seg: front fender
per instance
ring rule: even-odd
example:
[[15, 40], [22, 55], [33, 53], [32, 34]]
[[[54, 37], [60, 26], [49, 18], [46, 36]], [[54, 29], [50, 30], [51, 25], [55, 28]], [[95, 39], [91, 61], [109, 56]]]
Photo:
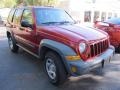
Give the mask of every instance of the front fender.
[[41, 51], [42, 47], [46, 47], [50, 49], [51, 49], [59, 54], [62, 59], [62, 63], [63, 62], [66, 69], [69, 74], [70, 72], [70, 67], [69, 69], [70, 65], [69, 67], [67, 60], [66, 61], [65, 56], [76, 56], [77, 55], [75, 51], [70, 47], [62, 43], [48, 39], [44, 39], [40, 42], [39, 49], [39, 56], [41, 56]]
[[57, 52], [61, 55], [67, 56], [70, 55], [74, 55], [75, 57], [76, 54], [74, 50], [68, 46], [62, 43], [55, 41], [47, 39], [43, 39], [40, 43], [40, 47], [39, 48], [41, 48], [43, 46], [45, 46], [56, 51]]

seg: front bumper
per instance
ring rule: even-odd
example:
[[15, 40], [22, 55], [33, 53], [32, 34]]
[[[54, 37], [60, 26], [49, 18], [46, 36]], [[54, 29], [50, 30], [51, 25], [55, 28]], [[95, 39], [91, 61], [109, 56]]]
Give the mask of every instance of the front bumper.
[[[114, 54], [115, 49], [114, 48], [113, 46], [110, 46], [107, 50], [98, 56], [95, 57], [87, 61], [80, 60], [74, 61], [68, 61], [69, 67], [71, 71], [70, 70], [71, 74], [72, 75], [74, 76], [84, 74], [94, 69], [104, 66], [107, 61], [108, 63]], [[73, 67], [77, 68], [75, 69], [77, 70], [73, 72], [71, 69]]]

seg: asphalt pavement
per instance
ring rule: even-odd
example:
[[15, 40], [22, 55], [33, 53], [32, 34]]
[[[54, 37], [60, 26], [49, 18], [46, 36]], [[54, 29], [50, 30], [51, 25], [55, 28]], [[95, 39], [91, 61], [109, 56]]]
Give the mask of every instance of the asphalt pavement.
[[101, 72], [100, 70], [97, 70], [93, 72], [88, 73], [88, 74], [77, 77], [71, 77], [62, 85], [58, 87], [56, 87], [49, 83], [47, 77], [45, 73], [44, 74], [43, 66], [42, 62], [31, 55], [20, 49], [20, 51], [16, 54], [13, 53], [9, 50], [7, 40], [5, 33], [6, 32], [5, 27], [0, 27], [0, 90], [120, 90], [120, 56], [119, 54], [115, 54], [115, 55], [109, 65], [108, 63]]

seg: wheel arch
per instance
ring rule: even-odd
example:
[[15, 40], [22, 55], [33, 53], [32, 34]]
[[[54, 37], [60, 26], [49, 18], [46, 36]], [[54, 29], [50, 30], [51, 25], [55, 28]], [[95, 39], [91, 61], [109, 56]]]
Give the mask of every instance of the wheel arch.
[[70, 73], [70, 70], [68, 69], [70, 69], [66, 59], [65, 60], [65, 56], [70, 55], [76, 55], [76, 54], [73, 49], [66, 45], [59, 42], [47, 39], [43, 39], [40, 43], [39, 48], [39, 55], [41, 60], [44, 60], [45, 55], [47, 51], [52, 51], [59, 55], [64, 66], [66, 71], [68, 72], [66, 73]]

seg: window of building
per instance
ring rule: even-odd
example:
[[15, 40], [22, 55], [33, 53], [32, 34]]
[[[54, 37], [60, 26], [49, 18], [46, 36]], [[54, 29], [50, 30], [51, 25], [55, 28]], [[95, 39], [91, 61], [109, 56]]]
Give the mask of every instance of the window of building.
[[85, 11], [84, 14], [84, 22], [91, 22], [91, 11]]
[[117, 17], [117, 13], [114, 13], [114, 17]]
[[100, 12], [99, 11], [95, 11], [94, 14], [94, 23], [96, 21], [100, 21], [99, 14], [100, 16]]
[[112, 13], [110, 11], [108, 14], [108, 19], [110, 19], [112, 17]]
[[106, 19], [106, 13], [104, 12], [102, 12], [101, 17], [101, 21], [107, 20]]

